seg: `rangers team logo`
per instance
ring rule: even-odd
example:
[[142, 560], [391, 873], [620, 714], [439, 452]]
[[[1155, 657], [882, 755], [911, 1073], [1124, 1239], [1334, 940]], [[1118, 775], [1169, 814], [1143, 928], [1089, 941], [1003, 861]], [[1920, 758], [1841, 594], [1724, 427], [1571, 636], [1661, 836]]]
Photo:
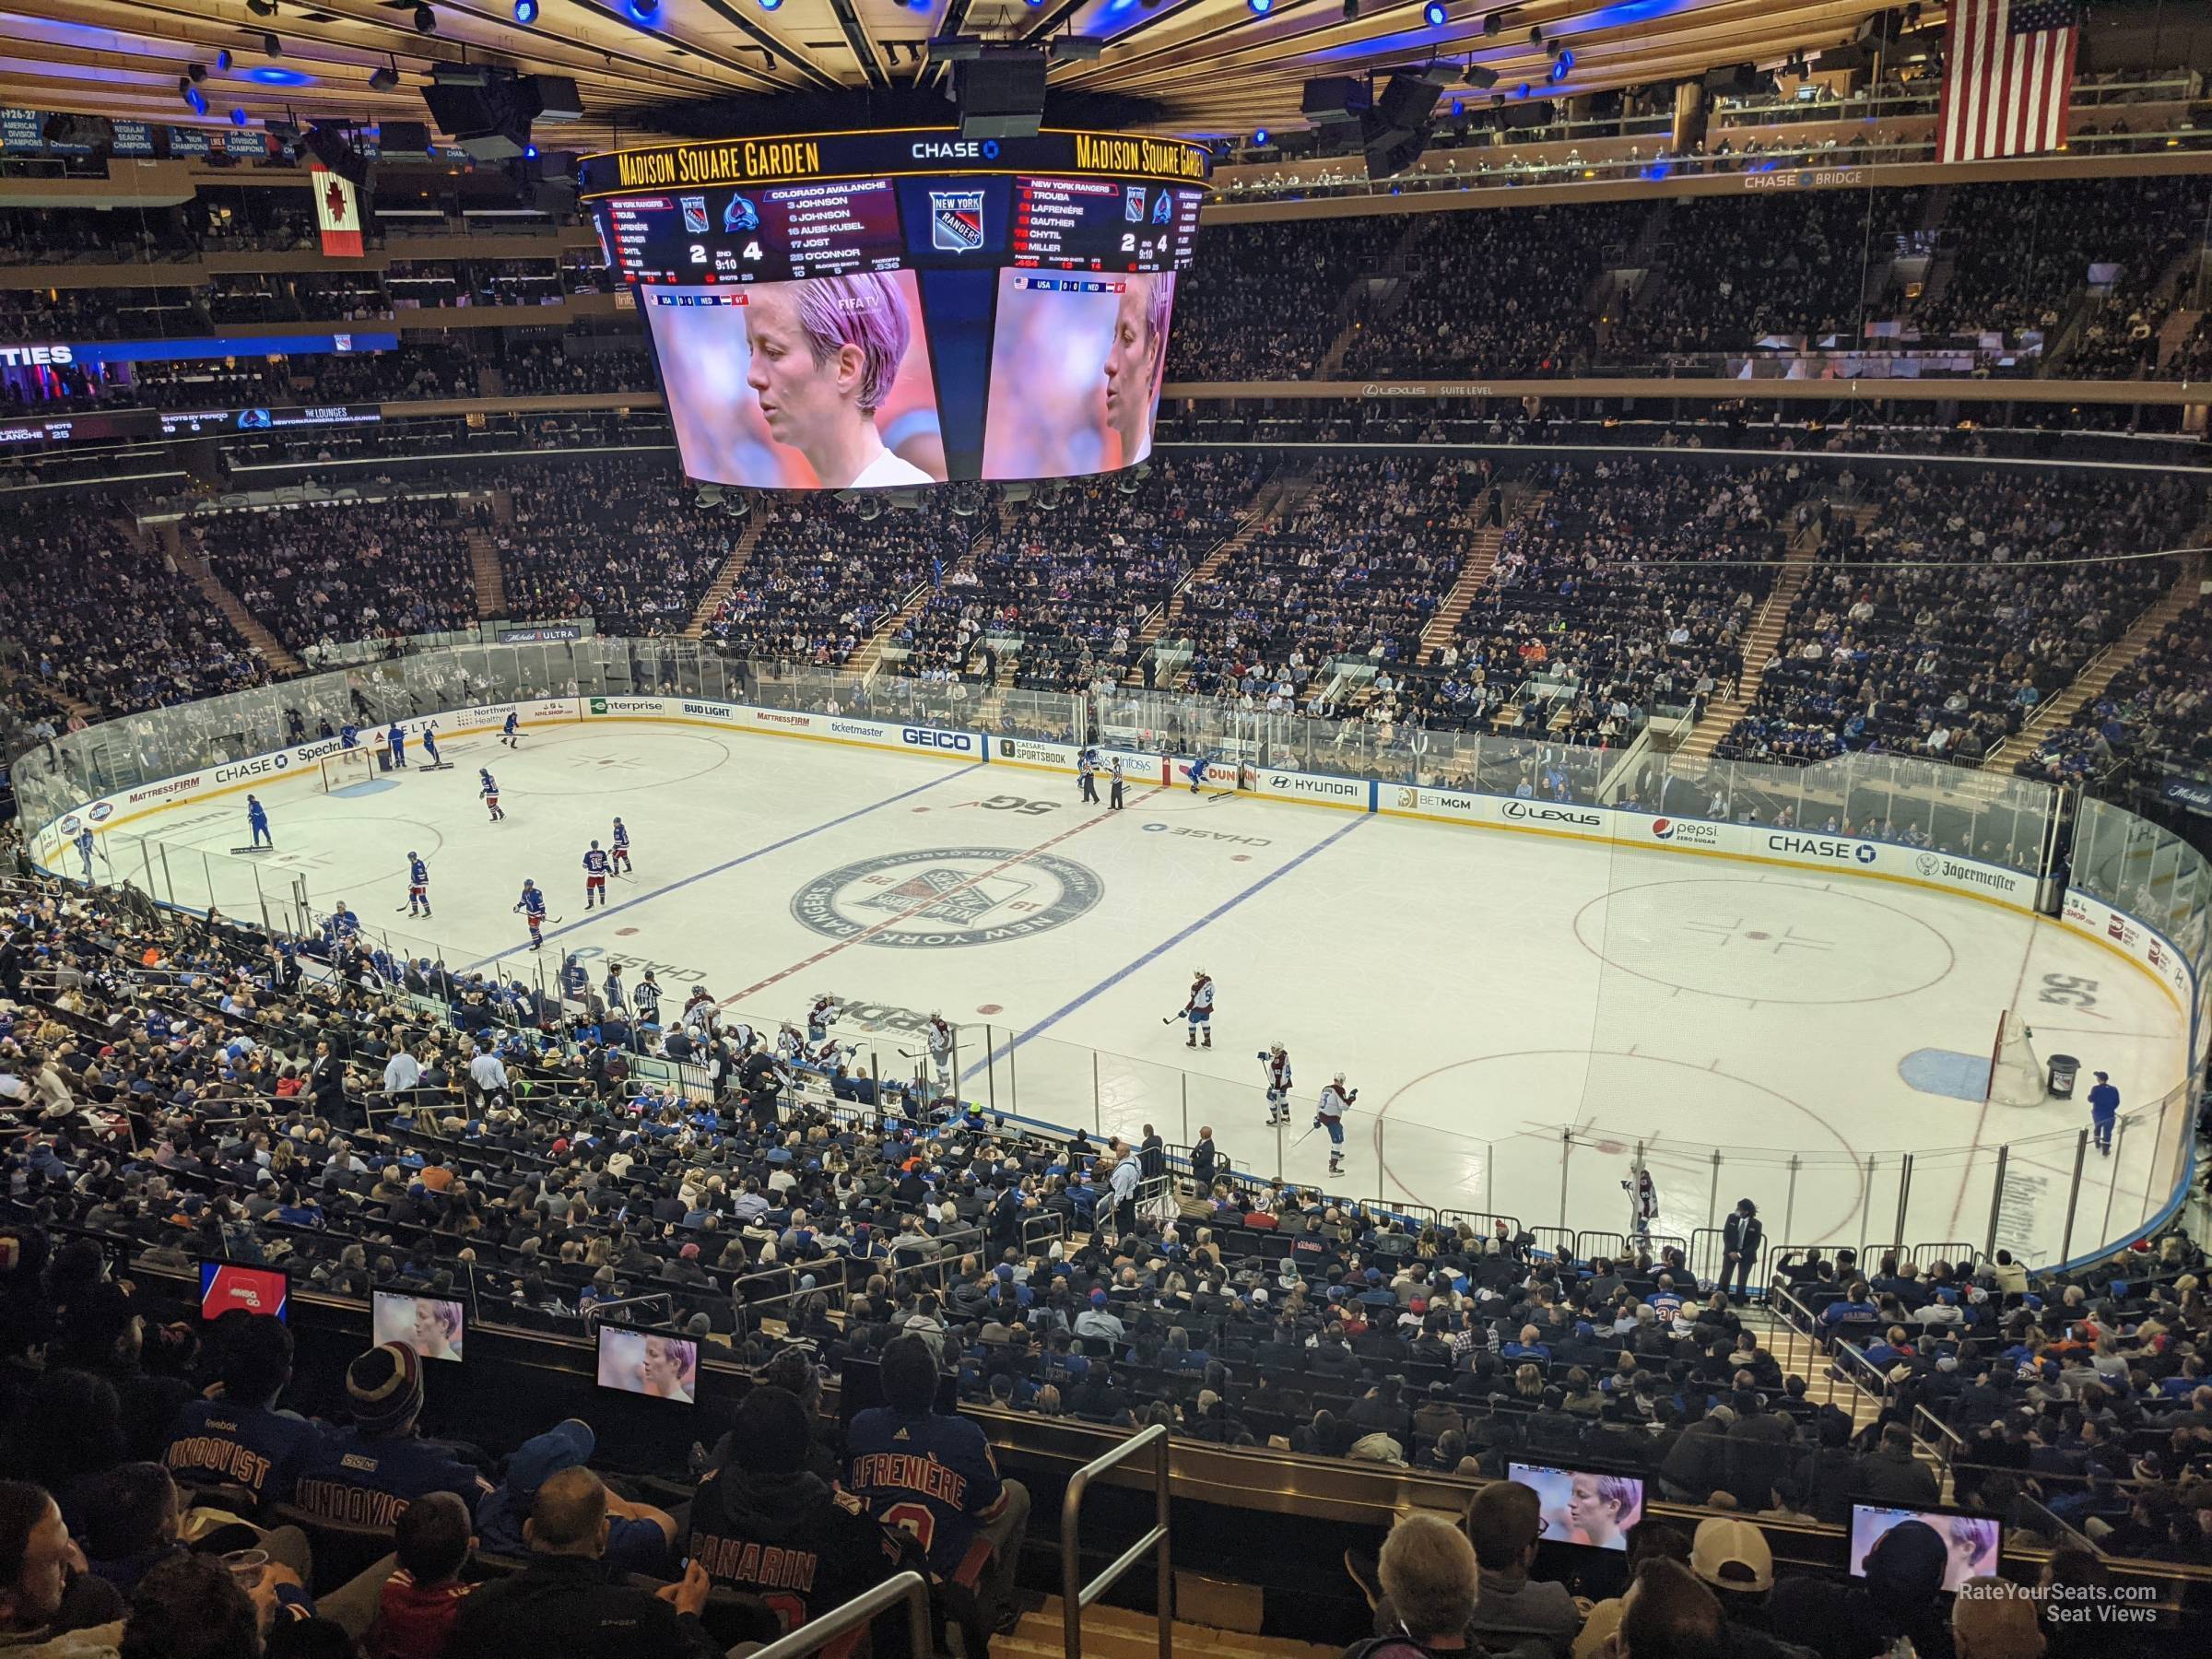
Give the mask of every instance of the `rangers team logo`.
[[791, 912], [800, 924], [824, 936], [890, 948], [940, 949], [1012, 941], [1064, 925], [1091, 911], [1103, 896], [1103, 882], [1094, 871], [1065, 858], [997, 847], [953, 847], [888, 854], [835, 867], [806, 883], [793, 896]]
[[983, 191], [978, 190], [930, 191], [932, 246], [938, 251], [963, 253], [977, 251], [984, 244]]

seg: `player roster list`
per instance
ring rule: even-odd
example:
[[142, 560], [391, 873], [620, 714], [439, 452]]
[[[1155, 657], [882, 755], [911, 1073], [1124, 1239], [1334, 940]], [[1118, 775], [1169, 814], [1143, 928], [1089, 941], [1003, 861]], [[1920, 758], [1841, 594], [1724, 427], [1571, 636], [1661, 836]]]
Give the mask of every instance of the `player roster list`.
[[1174, 191], [1164, 185], [1131, 184], [1113, 181], [1021, 176], [1016, 182], [1012, 253], [1016, 265], [1139, 272], [1171, 269], [1188, 259], [1190, 235], [1194, 227], [1196, 193], [1191, 193], [1193, 209], [1185, 215]]

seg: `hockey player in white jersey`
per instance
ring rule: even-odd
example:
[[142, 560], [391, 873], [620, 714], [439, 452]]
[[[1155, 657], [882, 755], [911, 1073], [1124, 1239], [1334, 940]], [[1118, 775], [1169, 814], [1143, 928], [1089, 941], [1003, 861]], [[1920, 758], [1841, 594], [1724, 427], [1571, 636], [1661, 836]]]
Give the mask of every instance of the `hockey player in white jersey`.
[[786, 1021], [779, 1031], [775, 1043], [776, 1059], [787, 1065], [804, 1060], [806, 1051], [806, 1042], [795, 1025]]
[[818, 1046], [826, 1039], [829, 1028], [841, 1014], [841, 1006], [836, 996], [823, 993], [816, 997], [806, 1016], [806, 1029], [808, 1042]]
[[[1195, 973], [1188, 999], [1182, 1012], [1187, 1023], [1186, 1047], [1209, 1047], [1213, 1045], [1210, 1022], [1215, 1002], [1215, 985], [1210, 976], [1202, 969]], [[1203, 1046], [1200, 1041], [1201, 1030], [1204, 1034]]]
[[1289, 1098], [1292, 1086], [1292, 1069], [1285, 1046], [1278, 1042], [1256, 1056], [1263, 1065], [1269, 1114], [1268, 1123], [1270, 1126], [1288, 1121], [1290, 1115]]
[[1345, 1074], [1339, 1072], [1321, 1092], [1315, 1121], [1315, 1125], [1326, 1131], [1332, 1143], [1327, 1171], [1332, 1175], [1341, 1174], [1341, 1150], [1344, 1141], [1343, 1116], [1350, 1105], [1357, 1100], [1359, 1090], [1347, 1088]]
[[944, 1018], [941, 1012], [933, 1010], [928, 1018], [925, 1032], [927, 1050], [936, 1085], [941, 1089], [950, 1087], [954, 1041], [954, 1030]]
[[1630, 1194], [1628, 1235], [1647, 1246], [1651, 1240], [1652, 1227], [1658, 1216], [1658, 1200], [1654, 1184], [1648, 1168], [1633, 1167], [1630, 1176], [1620, 1182], [1623, 1190]]

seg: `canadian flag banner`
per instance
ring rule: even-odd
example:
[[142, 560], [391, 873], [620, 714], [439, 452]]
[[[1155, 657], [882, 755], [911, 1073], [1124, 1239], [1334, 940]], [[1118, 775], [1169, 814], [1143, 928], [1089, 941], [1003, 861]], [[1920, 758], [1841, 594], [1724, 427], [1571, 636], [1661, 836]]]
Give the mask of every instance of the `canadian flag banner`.
[[323, 254], [329, 258], [359, 258], [364, 255], [364, 241], [357, 191], [352, 182], [326, 168], [317, 164], [311, 169]]

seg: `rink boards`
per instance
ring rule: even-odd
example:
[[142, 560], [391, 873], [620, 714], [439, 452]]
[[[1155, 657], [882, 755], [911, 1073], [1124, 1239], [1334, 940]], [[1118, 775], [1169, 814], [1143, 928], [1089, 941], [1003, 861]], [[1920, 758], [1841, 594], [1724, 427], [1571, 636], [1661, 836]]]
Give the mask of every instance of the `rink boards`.
[[[2035, 915], [2036, 881], [2004, 866], [1886, 841], [1314, 773], [1257, 769], [1252, 790], [1267, 798], [1358, 812], [1799, 869], [1921, 888]], [[564, 724], [637, 722], [749, 732], [873, 749], [1065, 773], [1076, 771], [1077, 750], [1070, 744], [837, 714], [658, 696], [585, 696], [475, 705], [399, 722], [412, 742], [434, 727], [441, 743], [500, 730], [512, 712], [525, 730]], [[35, 857], [52, 869], [69, 874], [70, 841], [87, 826], [99, 833], [178, 805], [319, 778], [317, 763], [341, 747], [336, 739], [323, 739], [141, 784], [86, 803], [41, 829], [31, 839]], [[2192, 1060], [2201, 1060], [2204, 1030], [2195, 976], [2183, 953], [2154, 927], [2070, 887], [2057, 924], [2108, 948], [2157, 983], [2187, 1025]], [[1101, 746], [1101, 764], [1119, 759], [1131, 786], [1186, 786], [1192, 757]], [[363, 735], [381, 747], [385, 728]]]

